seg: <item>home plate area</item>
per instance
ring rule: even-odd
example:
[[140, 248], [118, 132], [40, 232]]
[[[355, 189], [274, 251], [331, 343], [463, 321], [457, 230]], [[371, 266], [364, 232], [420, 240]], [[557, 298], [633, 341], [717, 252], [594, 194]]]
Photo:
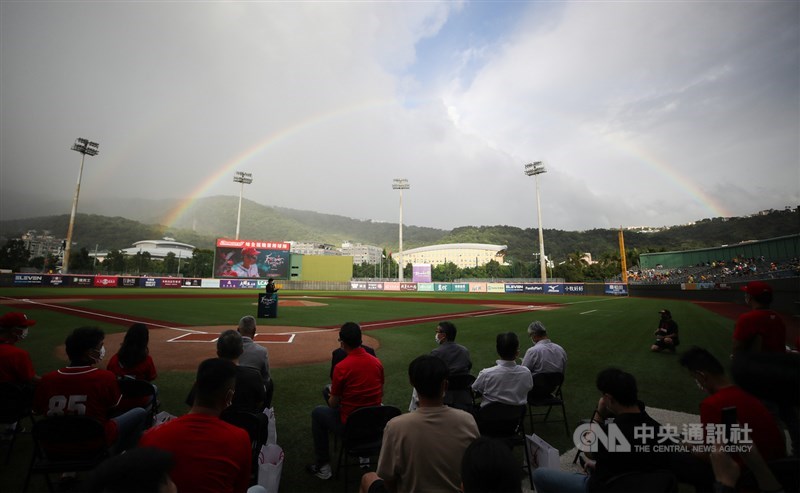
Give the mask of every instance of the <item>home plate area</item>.
[[[209, 343], [216, 342], [220, 334], [208, 333], [187, 333], [168, 340], [167, 342], [194, 342]], [[296, 335], [293, 333], [291, 334], [256, 334], [254, 338], [254, 342], [261, 343], [279, 343], [288, 344], [292, 343]]]

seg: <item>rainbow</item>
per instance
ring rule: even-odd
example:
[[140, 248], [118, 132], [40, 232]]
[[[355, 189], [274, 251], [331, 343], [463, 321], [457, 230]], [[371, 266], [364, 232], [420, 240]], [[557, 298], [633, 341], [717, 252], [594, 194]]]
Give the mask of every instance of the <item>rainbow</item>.
[[615, 138], [613, 141], [614, 145], [655, 171], [675, 185], [686, 192], [689, 196], [700, 204], [710, 212], [713, 217], [730, 217], [734, 215], [724, 206], [704, 191], [694, 182], [680, 173], [665, 160], [656, 155], [652, 152], [641, 147], [627, 140]]
[[245, 163], [257, 156], [271, 146], [284, 141], [312, 127], [317, 126], [342, 116], [373, 109], [377, 107], [387, 106], [397, 103], [393, 99], [374, 99], [364, 101], [356, 105], [337, 108], [331, 111], [314, 115], [308, 119], [302, 120], [268, 135], [228, 161], [218, 170], [208, 176], [189, 194], [188, 198], [184, 199], [164, 217], [163, 224], [170, 228], [189, 210], [192, 205], [217, 183], [222, 180], [229, 180], [234, 169], [242, 168]]

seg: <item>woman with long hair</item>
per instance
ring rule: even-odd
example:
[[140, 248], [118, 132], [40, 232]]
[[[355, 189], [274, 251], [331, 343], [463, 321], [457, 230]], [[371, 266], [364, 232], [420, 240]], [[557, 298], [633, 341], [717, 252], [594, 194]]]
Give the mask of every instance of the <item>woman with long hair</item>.
[[119, 377], [129, 377], [150, 382], [156, 379], [157, 375], [156, 369], [148, 348], [149, 338], [149, 331], [146, 325], [142, 323], [135, 323], [128, 329], [118, 352], [109, 361], [107, 368]]

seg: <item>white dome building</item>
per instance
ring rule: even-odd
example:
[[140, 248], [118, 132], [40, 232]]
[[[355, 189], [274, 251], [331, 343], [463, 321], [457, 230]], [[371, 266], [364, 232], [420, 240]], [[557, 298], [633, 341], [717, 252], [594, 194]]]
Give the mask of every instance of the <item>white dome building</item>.
[[129, 256], [138, 255], [136, 254], [148, 252], [153, 260], [164, 260], [169, 253], [173, 253], [177, 258], [187, 259], [192, 257], [195, 246], [188, 244], [177, 242], [171, 238], [164, 238], [160, 240], [143, 240], [134, 243], [132, 248], [121, 249], [121, 251], [124, 255]]
[[[461, 268], [475, 267], [485, 265], [493, 259], [502, 265], [507, 249], [507, 245], [500, 245], [469, 243], [457, 243], [426, 246], [403, 251], [403, 264], [430, 264], [435, 267], [450, 262]], [[394, 260], [397, 261], [397, 256], [393, 255]]]

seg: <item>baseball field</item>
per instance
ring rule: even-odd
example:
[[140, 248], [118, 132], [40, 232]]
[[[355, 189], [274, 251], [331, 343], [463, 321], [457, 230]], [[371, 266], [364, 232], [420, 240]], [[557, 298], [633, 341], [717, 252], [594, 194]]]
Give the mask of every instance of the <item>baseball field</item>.
[[[495, 364], [495, 337], [499, 332], [515, 331], [521, 339], [521, 355], [531, 345], [525, 331], [531, 320], [543, 321], [552, 340], [563, 346], [569, 355], [564, 390], [569, 428], [592, 413], [599, 396], [593, 382], [598, 371], [609, 366], [619, 367], [637, 376], [641, 398], [650, 406], [696, 414], [702, 394], [678, 364], [676, 355], [648, 352], [661, 308], [669, 308], [680, 327], [682, 349], [695, 344], [706, 348], [726, 362], [735, 317], [746, 309], [739, 305], [622, 297], [544, 296], [521, 294], [476, 294], [308, 292], [282, 290], [277, 318], [259, 319], [256, 341], [268, 349], [275, 387], [274, 402], [278, 440], [286, 455], [281, 486], [283, 492], [342, 491], [341, 481], [319, 481], [302, 470], [313, 458], [309, 412], [322, 402], [321, 388], [329, 382], [330, 354], [337, 344], [337, 329], [345, 320], [361, 323], [365, 343], [373, 346], [384, 365], [386, 378], [384, 402], [406, 411], [411, 393], [406, 371], [410, 360], [431, 350], [436, 322], [450, 319], [458, 329], [457, 342], [470, 349], [474, 373]], [[197, 363], [215, 355], [215, 337], [224, 329], [235, 328], [241, 315], [256, 315], [257, 291], [166, 289], [145, 293], [138, 289], [50, 288], [0, 288], [0, 313], [22, 311], [37, 322], [20, 346], [29, 352], [39, 375], [67, 365], [63, 340], [76, 327], [89, 325], [101, 327], [106, 333], [107, 358], [116, 351], [129, 324], [142, 321], [150, 327], [150, 350], [159, 373], [157, 383], [162, 409], [178, 416], [189, 410], [183, 402], [192, 384]], [[10, 462], [2, 467], [0, 486], [1, 491], [20, 491], [32, 452], [30, 437], [24, 434], [15, 447]], [[562, 451], [573, 447], [561, 424], [538, 425], [535, 432]], [[47, 489], [42, 478], [33, 478], [31, 492]]]

